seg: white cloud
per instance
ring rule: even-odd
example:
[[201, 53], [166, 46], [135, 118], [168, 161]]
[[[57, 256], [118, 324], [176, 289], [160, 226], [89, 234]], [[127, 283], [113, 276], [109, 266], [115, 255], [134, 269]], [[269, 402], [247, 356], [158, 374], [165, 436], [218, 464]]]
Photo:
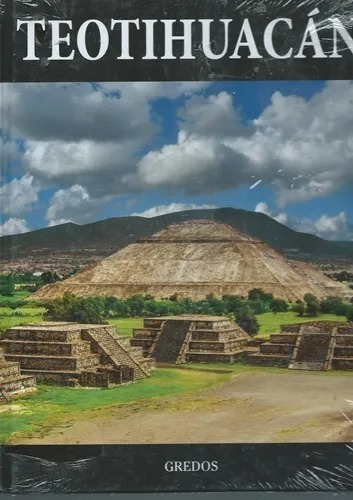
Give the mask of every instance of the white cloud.
[[138, 172], [142, 185], [155, 188], [170, 186], [180, 188], [190, 193], [224, 189], [253, 183], [253, 178], [260, 179], [275, 192], [279, 206], [327, 196], [344, 186], [353, 184], [353, 171], [351, 167], [353, 160], [353, 83], [347, 81], [337, 82], [331, 81], [326, 84], [323, 90], [308, 100], [297, 96], [285, 96], [278, 92], [274, 93], [270, 104], [257, 119], [245, 126], [241, 125], [238, 111], [234, 108], [232, 97], [224, 92], [209, 97], [192, 96], [180, 111], [180, 129], [177, 143], [162, 146], [159, 150], [151, 151], [139, 162]]
[[157, 98], [164, 97], [172, 99], [182, 96], [189, 96], [206, 88], [211, 83], [203, 82], [145, 82], [121, 83], [117, 82], [94, 85], [87, 83], [60, 84], [56, 83], [29, 84], [5, 84], [6, 102], [0, 103], [0, 111], [4, 117], [3, 122], [11, 124], [11, 129], [4, 131], [25, 140], [24, 164], [27, 171], [44, 185], [65, 188], [78, 184], [84, 187], [92, 197], [138, 191], [144, 189], [136, 175], [136, 165], [142, 150], [148, 149], [148, 144], [158, 133], [160, 126], [157, 116], [152, 112], [151, 101]]
[[279, 222], [293, 228], [297, 231], [305, 233], [313, 234], [327, 240], [345, 240], [343, 241], [353, 240], [353, 229], [349, 224], [348, 218], [346, 212], [341, 212], [336, 215], [332, 216], [324, 214], [317, 219], [303, 218], [301, 219], [290, 217], [285, 213], [273, 214], [266, 202], [259, 202], [255, 208], [255, 212], [263, 213], [269, 216]]
[[[94, 217], [101, 208], [104, 200], [122, 193], [130, 194], [155, 189], [174, 189], [191, 194], [216, 192], [245, 185], [250, 186], [258, 179], [274, 192], [279, 207], [315, 198], [322, 198], [337, 191], [343, 186], [353, 186], [353, 83], [346, 81], [337, 82], [331, 81], [326, 84], [323, 90], [308, 100], [297, 96], [286, 96], [277, 91], [273, 94], [271, 102], [256, 120], [245, 123], [237, 106], [242, 105], [227, 91], [205, 97], [198, 94], [211, 84], [196, 82], [110, 83], [94, 86], [88, 83], [60, 84], [6, 84], [6, 97], [0, 105], [3, 122], [12, 124], [10, 132], [24, 144], [24, 176], [5, 188], [14, 192], [18, 184], [18, 196], [11, 195], [11, 203], [4, 202], [4, 191], [0, 191], [2, 205], [10, 207], [9, 216], [18, 217], [30, 209], [38, 198], [38, 187], [54, 187], [61, 193], [79, 185], [90, 199], [82, 199], [79, 205], [87, 208], [86, 213]], [[178, 111], [179, 121], [178, 139], [173, 143], [163, 144], [150, 151], [150, 145], [156, 138], [161, 145], [159, 132], [162, 125], [151, 104], [158, 97], [174, 98], [187, 97]], [[86, 221], [85, 211], [74, 207], [67, 201], [64, 208], [58, 206], [58, 199], [53, 199], [47, 211], [53, 212], [48, 222], [65, 220]], [[16, 155], [22, 155], [14, 142], [7, 144], [9, 162]], [[279, 208], [273, 216], [282, 222], [286, 222], [286, 214]], [[23, 185], [26, 179], [28, 189]]]
[[216, 208], [214, 205], [210, 204], [197, 205], [197, 204], [172, 203], [171, 203], [170, 205], [161, 205], [148, 209], [143, 212], [130, 214], [133, 216], [137, 216], [149, 218], [155, 217], [171, 213], [189, 210], [208, 209]]
[[255, 210], [255, 212], [262, 213], [269, 216], [278, 222], [282, 224], [287, 224], [288, 222], [288, 217], [286, 213], [282, 212], [283, 213], [278, 213], [277, 215], [272, 213], [266, 202], [260, 202], [256, 205]]
[[32, 205], [38, 201], [38, 194], [39, 188], [35, 183], [33, 176], [27, 174], [20, 178], [16, 178], [0, 187], [0, 202], [1, 212], [6, 215], [15, 216], [19, 216], [25, 214], [32, 206]]
[[73, 222], [72, 220], [68, 219], [53, 219], [48, 222], [48, 227], [51, 227], [68, 223]]
[[0, 135], [0, 140], [1, 162], [3, 166], [9, 163], [13, 163], [20, 160], [22, 158], [22, 154], [20, 151], [18, 146], [14, 140], [8, 139], [10, 140], [6, 139]]
[[99, 85], [105, 93], [110, 93], [123, 92], [129, 95], [134, 99], [138, 96], [147, 99], [154, 99], [163, 97], [173, 99], [175, 99], [181, 96], [188, 96], [202, 91], [211, 85], [210, 82], [131, 82], [127, 83], [111, 82], [106, 83], [100, 83]]
[[100, 209], [109, 201], [108, 197], [104, 197], [95, 199], [90, 196], [86, 189], [79, 185], [75, 185], [70, 188], [58, 190], [54, 195], [51, 200], [46, 214], [46, 218], [49, 226], [61, 224], [68, 222], [84, 223], [92, 220]]
[[353, 240], [353, 228], [349, 226], [347, 214], [345, 212], [341, 212], [335, 216], [329, 216], [325, 214], [315, 220], [306, 218], [296, 222], [295, 225], [296, 230], [303, 232], [314, 234], [328, 240]]
[[22, 219], [14, 218], [10, 218], [0, 226], [0, 236], [19, 234], [27, 232], [31, 231], [27, 224], [26, 220]]

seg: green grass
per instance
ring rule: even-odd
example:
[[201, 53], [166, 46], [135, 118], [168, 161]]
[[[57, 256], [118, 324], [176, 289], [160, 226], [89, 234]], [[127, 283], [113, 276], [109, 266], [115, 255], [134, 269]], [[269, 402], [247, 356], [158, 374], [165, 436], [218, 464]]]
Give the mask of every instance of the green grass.
[[13, 295], [14, 296], [4, 296], [0, 294], [0, 300], [4, 302], [11, 303], [15, 301], [21, 300], [25, 300], [31, 293], [31, 292], [23, 290], [19, 291], [15, 291]]
[[114, 318], [108, 320], [109, 324], [114, 325], [116, 326], [117, 332], [121, 335], [126, 336], [130, 336], [130, 338], [133, 334], [133, 329], [136, 328], [142, 328], [143, 326], [143, 319], [139, 318]]
[[219, 373], [225, 373], [230, 372], [234, 374], [249, 373], [273, 373], [280, 374], [289, 373], [293, 375], [334, 376], [353, 376], [353, 371], [341, 371], [337, 370], [323, 371], [312, 371], [290, 370], [285, 368], [273, 367], [252, 366], [241, 362], [237, 362], [233, 364], [211, 363], [204, 364], [200, 363], [189, 363], [181, 366], [180, 369], [190, 370], [205, 371], [205, 372], [212, 371]]
[[[260, 324], [259, 337], [266, 337], [273, 333], [279, 333], [281, 324], [290, 324], [302, 322], [306, 322], [315, 320], [340, 321], [346, 321], [345, 317], [331, 314], [323, 314], [317, 317], [318, 318], [306, 317], [302, 318], [298, 317], [296, 313], [291, 311], [283, 313], [267, 313], [256, 316]], [[132, 336], [134, 328], [143, 328], [143, 320], [139, 318], [118, 318], [108, 320], [110, 324], [117, 326], [117, 332], [121, 334], [121, 335]]]
[[96, 411], [103, 412], [113, 408], [138, 402], [140, 408], [150, 405], [156, 398], [202, 390], [211, 386], [229, 379], [231, 374], [211, 372], [206, 373], [198, 370], [190, 371], [172, 368], [156, 370], [151, 377], [142, 380], [137, 383], [109, 389], [86, 389], [39, 385], [37, 393], [16, 398], [7, 411], [5, 406], [0, 413], [0, 443], [6, 443], [14, 435], [23, 439], [36, 435], [43, 435], [62, 423], [67, 423], [80, 416], [83, 412]]
[[0, 331], [3, 330], [10, 328], [15, 326], [33, 322], [36, 323], [43, 321], [43, 317], [40, 315], [36, 316], [32, 315], [30, 316], [4, 316], [0, 317]]
[[260, 337], [266, 337], [270, 334], [280, 332], [280, 326], [283, 324], [290, 324], [303, 322], [316, 321], [316, 320], [323, 321], [339, 321], [343, 322], [346, 321], [346, 318], [342, 316], [338, 316], [331, 314], [320, 314], [317, 318], [309, 317], [298, 317], [296, 313], [289, 311], [289, 312], [273, 314], [275, 313], [267, 313], [256, 316], [260, 324], [260, 329], [258, 335]]

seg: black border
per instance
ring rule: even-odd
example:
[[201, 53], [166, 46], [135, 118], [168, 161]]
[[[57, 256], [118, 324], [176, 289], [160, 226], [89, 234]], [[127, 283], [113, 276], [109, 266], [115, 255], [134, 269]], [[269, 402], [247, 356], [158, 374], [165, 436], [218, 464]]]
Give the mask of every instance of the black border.
[[[185, 492], [284, 491], [353, 491], [353, 445], [349, 443], [331, 443], [327, 444], [245, 444], [173, 445], [67, 445], [5, 446], [1, 448], [0, 470], [1, 476], [0, 491], [11, 493], [51, 493], [64, 492], [87, 493]], [[219, 468], [217, 472], [165, 472], [165, 461], [217, 461]]]

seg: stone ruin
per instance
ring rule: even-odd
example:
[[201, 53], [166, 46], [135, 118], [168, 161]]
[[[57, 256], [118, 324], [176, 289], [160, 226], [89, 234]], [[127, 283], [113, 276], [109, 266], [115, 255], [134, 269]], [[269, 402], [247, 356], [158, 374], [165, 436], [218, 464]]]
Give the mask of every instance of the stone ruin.
[[14, 395], [21, 393], [33, 391], [35, 390], [36, 380], [34, 376], [21, 374], [19, 362], [13, 362], [7, 361], [1, 349], [0, 350], [0, 405], [9, 402]]
[[353, 370], [353, 323], [346, 323], [322, 321], [302, 323], [281, 326], [281, 333], [270, 335], [270, 342], [265, 342], [260, 345], [260, 352], [250, 354], [247, 361], [253, 365], [282, 367], [291, 369], [302, 370]]
[[20, 367], [24, 379], [34, 380], [34, 376], [38, 380], [50, 383], [71, 386], [98, 387], [111, 387], [141, 379], [149, 375], [155, 363], [152, 359], [144, 357], [141, 349], [131, 346], [128, 338], [116, 335], [114, 327], [105, 325], [91, 325], [61, 322], [46, 322], [37, 324], [29, 324], [8, 329], [0, 342], [6, 362], [9, 366]]
[[134, 329], [131, 345], [143, 349], [144, 356], [154, 358], [157, 363], [166, 363], [179, 364], [189, 362], [214, 363], [231, 363], [242, 358], [247, 351], [247, 346], [251, 339], [248, 334], [232, 321], [222, 317], [194, 315], [183, 315], [170, 317], [148, 318], [144, 319], [144, 328]]

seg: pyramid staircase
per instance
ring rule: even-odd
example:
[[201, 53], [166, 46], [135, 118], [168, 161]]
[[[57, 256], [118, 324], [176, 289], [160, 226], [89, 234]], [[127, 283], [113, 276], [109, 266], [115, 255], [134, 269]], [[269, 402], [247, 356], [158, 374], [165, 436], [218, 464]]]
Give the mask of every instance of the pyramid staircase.
[[260, 345], [259, 352], [248, 355], [248, 364], [260, 366], [274, 366], [299, 370], [316, 370], [323, 371], [332, 369], [345, 370], [353, 370], [353, 323], [346, 323], [319, 321], [289, 325], [282, 325], [281, 333], [270, 335], [270, 342], [265, 342]]
[[0, 405], [9, 402], [12, 396], [16, 394], [35, 390], [36, 381], [34, 376], [30, 376], [22, 374], [21, 375], [19, 362], [10, 362], [6, 360], [1, 349], [0, 350]]
[[104, 327], [88, 329], [82, 331], [82, 338], [91, 342], [93, 350], [100, 355], [101, 361], [107, 365], [112, 365], [116, 368], [120, 366], [128, 367], [134, 371], [134, 380], [142, 379], [149, 375], [151, 370], [154, 366], [154, 360], [150, 358], [145, 359], [141, 348], [131, 346], [128, 338], [121, 337], [117, 337], [114, 327]]
[[5, 390], [1, 389], [0, 390], [0, 405], [6, 404], [9, 403], [11, 399], [9, 395]]
[[211, 363], [231, 363], [240, 359], [254, 349], [248, 346], [251, 339], [240, 327], [230, 320], [223, 317], [216, 317], [197, 315], [183, 315], [174, 317], [154, 318], [144, 319], [144, 328], [136, 329], [131, 340], [131, 345], [142, 348], [146, 357], [153, 356], [157, 363], [168, 363], [179, 364], [188, 362]]
[[30, 324], [9, 329], [0, 343], [7, 361], [19, 364], [22, 374], [36, 376], [38, 380], [72, 386], [78, 385], [91, 387], [109, 387], [137, 380], [148, 376], [153, 364], [151, 360], [145, 360], [141, 350], [131, 348], [123, 339], [118, 338], [113, 327], [109, 327], [105, 325], [82, 325], [74, 323], [58, 322], [46, 322], [38, 324]]

